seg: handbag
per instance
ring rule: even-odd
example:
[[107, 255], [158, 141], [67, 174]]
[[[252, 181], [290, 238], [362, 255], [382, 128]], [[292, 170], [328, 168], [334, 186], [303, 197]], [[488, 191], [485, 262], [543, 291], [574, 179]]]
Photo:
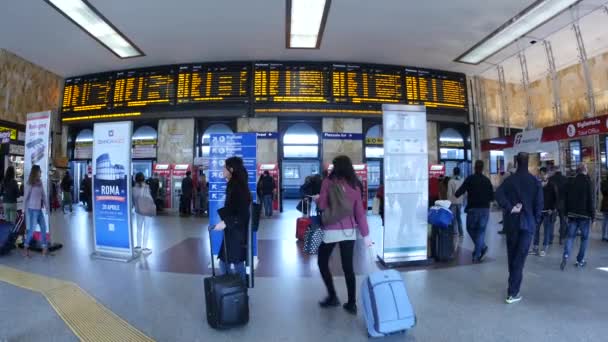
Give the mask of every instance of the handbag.
[[379, 215], [380, 211], [380, 199], [376, 197], [375, 196], [372, 202], [372, 214], [377, 215]]
[[[147, 186], [144, 186], [141, 191], [144, 193], [141, 196], [137, 197], [136, 204], [135, 208], [137, 213], [141, 215], [150, 217], [156, 215], [156, 206], [152, 198], [149, 194], [149, 190]], [[146, 192], [148, 192], [147, 194], [146, 196]]]
[[314, 255], [318, 254], [319, 248], [323, 241], [324, 233], [320, 218], [319, 216], [312, 216], [311, 219], [311, 223], [307, 229], [304, 236], [304, 242], [303, 251], [310, 255]]

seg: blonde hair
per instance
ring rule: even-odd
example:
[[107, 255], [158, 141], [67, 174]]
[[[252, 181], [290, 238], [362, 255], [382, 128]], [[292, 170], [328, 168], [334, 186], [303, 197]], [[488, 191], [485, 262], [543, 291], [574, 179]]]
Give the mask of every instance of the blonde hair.
[[29, 185], [33, 185], [38, 183], [40, 179], [41, 175], [41, 169], [39, 165], [33, 165], [27, 182]]

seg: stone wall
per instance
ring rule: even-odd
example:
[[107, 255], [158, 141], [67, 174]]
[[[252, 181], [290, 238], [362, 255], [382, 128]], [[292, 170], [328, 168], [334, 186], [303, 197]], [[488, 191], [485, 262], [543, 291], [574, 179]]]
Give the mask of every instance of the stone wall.
[[[349, 156], [354, 164], [362, 163], [363, 155], [363, 141], [361, 140], [323, 139], [323, 161], [324, 165], [332, 162], [333, 158], [339, 155], [345, 155]], [[334, 133], [351, 133], [362, 134], [362, 119], [327, 118], [323, 118], [322, 129], [323, 132]]]
[[[237, 132], [278, 132], [278, 118], [237, 118]], [[278, 139], [257, 139], [257, 163], [278, 163]]]
[[170, 119], [168, 120], [160, 120], [158, 126], [158, 142], [157, 157], [158, 163], [192, 164], [194, 153], [193, 149], [194, 137], [194, 128], [195, 126], [194, 119]]
[[60, 77], [36, 65], [31, 63], [12, 53], [4, 49], [0, 49], [0, 118], [4, 120], [18, 123], [25, 124], [27, 113], [49, 110], [56, 111], [59, 107], [63, 79]]

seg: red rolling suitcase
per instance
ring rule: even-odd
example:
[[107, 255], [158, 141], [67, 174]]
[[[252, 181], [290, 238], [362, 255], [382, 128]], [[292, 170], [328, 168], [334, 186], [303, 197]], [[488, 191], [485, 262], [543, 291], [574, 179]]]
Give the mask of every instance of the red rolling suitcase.
[[307, 199], [303, 199], [302, 202], [303, 211], [303, 216], [298, 218], [296, 222], [296, 236], [297, 240], [303, 240], [304, 238], [305, 233], [307, 229], [312, 222], [309, 216], [308, 215], [309, 209], [308, 211], [308, 206], [309, 204]]

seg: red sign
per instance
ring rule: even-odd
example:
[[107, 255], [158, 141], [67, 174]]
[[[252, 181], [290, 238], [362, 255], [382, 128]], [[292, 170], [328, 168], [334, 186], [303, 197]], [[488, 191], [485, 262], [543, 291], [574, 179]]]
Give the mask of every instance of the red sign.
[[604, 115], [596, 117], [559, 125], [547, 127], [543, 129], [542, 142], [556, 141], [561, 140], [578, 138], [597, 134], [608, 133], [608, 115]]
[[440, 164], [431, 164], [429, 167], [429, 177], [432, 178], [438, 178], [441, 176], [445, 176], [446, 171], [445, 166], [446, 165]]

